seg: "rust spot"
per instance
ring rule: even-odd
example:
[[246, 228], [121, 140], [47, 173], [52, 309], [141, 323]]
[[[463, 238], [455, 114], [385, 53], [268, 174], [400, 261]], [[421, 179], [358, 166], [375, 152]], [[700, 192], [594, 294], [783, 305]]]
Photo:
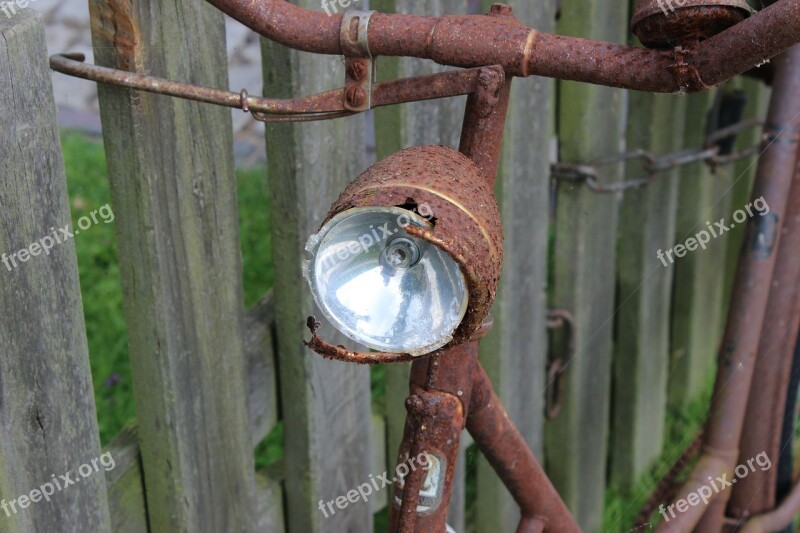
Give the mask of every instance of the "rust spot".
[[116, 67], [127, 71], [140, 70], [142, 66], [141, 57], [138, 51], [141, 40], [139, 27], [133, 15], [133, 5], [132, 0], [102, 0], [91, 2], [91, 19], [92, 33], [113, 47], [116, 61]]

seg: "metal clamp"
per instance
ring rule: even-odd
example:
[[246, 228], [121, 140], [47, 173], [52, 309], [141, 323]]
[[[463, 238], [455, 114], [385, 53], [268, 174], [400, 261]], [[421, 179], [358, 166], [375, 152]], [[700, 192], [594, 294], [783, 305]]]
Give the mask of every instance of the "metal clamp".
[[372, 105], [372, 91], [375, 78], [375, 62], [369, 49], [368, 36], [369, 21], [374, 11], [362, 11], [353, 10], [344, 12], [340, 29], [340, 45], [346, 61], [345, 89], [343, 107], [350, 111], [360, 112], [370, 109]]

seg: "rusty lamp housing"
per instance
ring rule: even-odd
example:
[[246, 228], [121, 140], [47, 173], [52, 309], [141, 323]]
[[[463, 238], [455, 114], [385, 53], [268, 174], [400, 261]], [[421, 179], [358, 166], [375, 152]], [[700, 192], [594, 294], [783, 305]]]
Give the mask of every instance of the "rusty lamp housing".
[[474, 338], [479, 332], [493, 302], [502, 264], [502, 231], [498, 206], [486, 179], [470, 159], [453, 149], [440, 146], [422, 146], [402, 150], [373, 165], [349, 185], [330, 209], [318, 233], [311, 236], [306, 247], [308, 257], [304, 264], [304, 273], [318, 306], [334, 327], [350, 338], [379, 352], [358, 353], [327, 344], [315, 334], [309, 345], [324, 356], [351, 361], [369, 363], [405, 360], [454, 346]]

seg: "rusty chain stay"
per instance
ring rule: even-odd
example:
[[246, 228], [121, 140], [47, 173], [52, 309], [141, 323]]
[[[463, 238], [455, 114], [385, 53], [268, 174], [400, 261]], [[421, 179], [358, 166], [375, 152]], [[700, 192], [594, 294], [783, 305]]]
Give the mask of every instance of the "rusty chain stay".
[[[551, 178], [556, 182], [560, 180], [585, 183], [588, 189], [597, 193], [613, 193], [646, 186], [656, 179], [660, 173], [670, 171], [678, 167], [698, 162], [706, 162], [713, 168], [734, 163], [758, 153], [765, 138], [765, 133], [761, 135], [758, 143], [742, 149], [728, 153], [721, 153], [720, 143], [737, 135], [746, 130], [763, 126], [763, 120], [751, 118], [720, 129], [708, 136], [701, 147], [687, 148], [659, 156], [643, 149], [639, 149], [599, 158], [585, 164], [559, 162], [551, 165]], [[598, 181], [599, 168], [639, 159], [645, 161], [645, 176], [614, 183], [605, 184]]]

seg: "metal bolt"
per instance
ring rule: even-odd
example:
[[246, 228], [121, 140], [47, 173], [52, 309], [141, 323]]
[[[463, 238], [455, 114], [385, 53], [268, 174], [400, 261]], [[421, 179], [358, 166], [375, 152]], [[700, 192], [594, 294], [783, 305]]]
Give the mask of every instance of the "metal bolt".
[[366, 94], [364, 90], [360, 87], [356, 86], [352, 86], [347, 88], [346, 93], [346, 99], [349, 104], [354, 107], [360, 107], [364, 105], [366, 101]]
[[362, 80], [366, 77], [367, 73], [367, 68], [363, 60], [350, 60], [347, 65], [347, 73], [350, 78], [356, 81]]

